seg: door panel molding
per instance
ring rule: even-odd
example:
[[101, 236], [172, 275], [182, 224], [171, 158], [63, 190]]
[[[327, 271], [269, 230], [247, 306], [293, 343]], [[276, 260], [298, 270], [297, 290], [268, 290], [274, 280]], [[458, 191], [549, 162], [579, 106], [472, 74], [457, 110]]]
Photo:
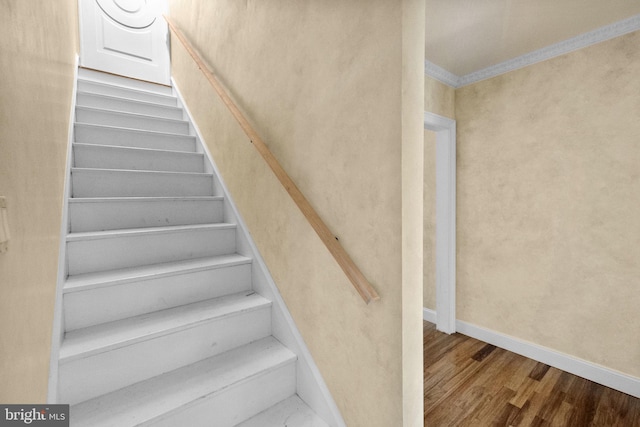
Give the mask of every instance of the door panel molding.
[[167, 22], [160, 17], [166, 10], [166, 0], [78, 0], [80, 28], [80, 45], [81, 49], [80, 64], [83, 67], [103, 71], [110, 73], [166, 85], [170, 85], [170, 60], [168, 30]]
[[159, 12], [152, 4], [148, 4], [145, 0], [132, 1], [126, 2], [135, 7], [126, 7], [120, 4], [125, 2], [121, 0], [95, 0], [100, 9], [110, 18], [117, 23], [130, 28], [140, 29], [149, 27], [159, 18]]

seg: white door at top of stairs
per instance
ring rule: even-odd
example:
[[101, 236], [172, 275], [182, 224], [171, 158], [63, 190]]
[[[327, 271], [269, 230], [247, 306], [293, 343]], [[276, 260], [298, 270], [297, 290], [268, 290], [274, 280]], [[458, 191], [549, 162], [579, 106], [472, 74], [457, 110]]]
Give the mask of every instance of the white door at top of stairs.
[[80, 30], [80, 41], [81, 47], [80, 66], [170, 86], [170, 63], [168, 26], [161, 15], [167, 12], [166, 0], [79, 0]]

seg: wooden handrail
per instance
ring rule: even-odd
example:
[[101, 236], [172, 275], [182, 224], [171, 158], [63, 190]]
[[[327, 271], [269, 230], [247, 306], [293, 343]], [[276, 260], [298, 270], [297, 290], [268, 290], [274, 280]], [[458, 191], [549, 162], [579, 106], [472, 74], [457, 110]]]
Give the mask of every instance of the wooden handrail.
[[227, 93], [219, 81], [175, 24], [166, 14], [164, 17], [172, 31], [194, 60], [197, 65], [250, 140], [274, 173], [332, 255], [363, 299], [367, 304], [380, 298], [375, 290], [352, 260], [345, 250], [304, 196], [270, 151], [265, 143], [255, 131]]

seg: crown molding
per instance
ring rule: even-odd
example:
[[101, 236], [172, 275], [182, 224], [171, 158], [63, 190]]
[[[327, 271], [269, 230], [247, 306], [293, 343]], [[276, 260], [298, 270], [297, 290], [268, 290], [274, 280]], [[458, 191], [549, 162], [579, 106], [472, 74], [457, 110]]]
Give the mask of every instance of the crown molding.
[[460, 77], [437, 65], [425, 59], [425, 75], [429, 76], [451, 87], [456, 88], [459, 86]]
[[636, 31], [640, 29], [640, 14], [631, 17], [560, 42], [483, 69], [461, 76], [456, 75], [440, 67], [425, 60], [425, 74], [439, 81], [452, 87], [457, 88], [484, 80], [565, 54]]

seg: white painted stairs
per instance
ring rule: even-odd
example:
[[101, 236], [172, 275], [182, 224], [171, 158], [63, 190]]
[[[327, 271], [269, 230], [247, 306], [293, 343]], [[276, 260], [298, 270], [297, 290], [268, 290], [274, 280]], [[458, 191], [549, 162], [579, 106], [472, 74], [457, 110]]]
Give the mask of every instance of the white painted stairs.
[[67, 277], [63, 290], [63, 337], [58, 360], [57, 402], [71, 404], [71, 426], [289, 426], [325, 427], [329, 425], [299, 397], [298, 356], [272, 335], [272, 301], [254, 291], [255, 260], [238, 252], [238, 230], [213, 174], [207, 172], [205, 154], [198, 151], [196, 137], [171, 88], [82, 69], [79, 70], [70, 195], [68, 202], [69, 232], [66, 238]]

